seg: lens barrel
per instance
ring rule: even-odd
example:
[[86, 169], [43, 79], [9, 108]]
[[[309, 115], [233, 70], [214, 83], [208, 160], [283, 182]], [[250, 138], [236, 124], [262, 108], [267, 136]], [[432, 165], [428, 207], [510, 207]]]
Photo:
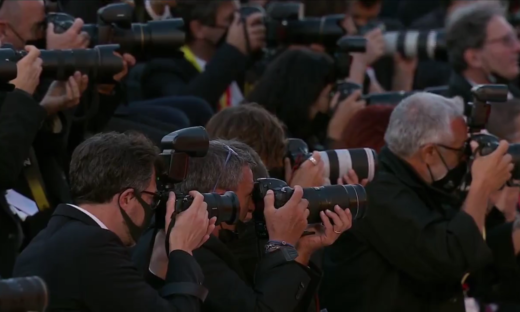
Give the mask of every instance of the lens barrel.
[[352, 149], [330, 150], [319, 153], [324, 164], [324, 177], [329, 179], [333, 185], [338, 179], [348, 173], [350, 169], [354, 170], [360, 180], [367, 179], [371, 181], [374, 177], [377, 167], [378, 161], [376, 152], [372, 149], [366, 148], [360, 148], [356, 149]]
[[[207, 205], [208, 214], [208, 218], [217, 217], [216, 225], [222, 223], [233, 224], [237, 221], [239, 213], [240, 205], [237, 195], [233, 192], [227, 192], [222, 195], [215, 193], [206, 193], [202, 194]], [[193, 202], [193, 197], [189, 195], [185, 196], [177, 194], [178, 198], [176, 201], [176, 211], [181, 212], [187, 210]]]
[[423, 60], [430, 60], [447, 61], [448, 59], [445, 40], [445, 32], [442, 30], [433, 30], [431, 31], [413, 31], [391, 32], [385, 32], [384, 36], [387, 55], [393, 55], [398, 52], [402, 55], [408, 58], [412, 58], [416, 57]]

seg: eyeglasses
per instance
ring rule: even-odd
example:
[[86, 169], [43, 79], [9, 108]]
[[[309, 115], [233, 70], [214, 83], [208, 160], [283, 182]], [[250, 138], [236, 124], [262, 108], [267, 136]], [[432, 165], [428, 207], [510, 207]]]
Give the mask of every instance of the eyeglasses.
[[468, 142], [465, 142], [462, 147], [458, 148], [451, 147], [439, 144], [436, 145], [438, 146], [451, 151], [457, 152], [458, 156], [460, 157], [464, 155], [468, 149]]
[[159, 193], [157, 193], [146, 191], [141, 191], [140, 194], [135, 190], [134, 189], [136, 197], [139, 200], [144, 201], [141, 196], [141, 194], [146, 194], [152, 196], [152, 202], [149, 204], [148, 204], [152, 210], [155, 210], [159, 204], [161, 197]]
[[238, 154], [232, 149], [228, 146], [226, 145], [227, 150], [228, 148], [228, 153], [225, 161], [223, 170], [220, 172], [216, 182], [212, 191], [213, 192], [215, 192], [222, 174], [226, 169], [226, 167], [231, 157], [231, 155], [234, 155], [238, 157]]
[[500, 43], [505, 46], [508, 47], [514, 47], [517, 43], [518, 45], [519, 41], [517, 35], [513, 33], [509, 33], [499, 38], [492, 39], [487, 41], [486, 44], [489, 44]]

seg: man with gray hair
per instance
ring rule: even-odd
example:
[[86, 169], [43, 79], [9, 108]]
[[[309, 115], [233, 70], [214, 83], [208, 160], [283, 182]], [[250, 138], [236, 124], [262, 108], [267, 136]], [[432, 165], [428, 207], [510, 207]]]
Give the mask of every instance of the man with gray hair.
[[472, 86], [481, 84], [500, 83], [508, 84], [510, 89], [510, 97], [520, 97], [520, 89], [509, 83], [518, 76], [520, 71], [518, 64], [520, 49], [520, 44], [515, 31], [505, 18], [505, 11], [498, 1], [483, 1], [459, 8], [452, 13], [448, 19], [446, 29], [446, 41], [450, 62], [454, 70], [449, 83], [449, 96], [462, 96], [466, 102], [471, 100], [471, 91]]
[[[458, 99], [449, 99], [430, 93], [417, 93], [403, 100], [393, 111], [385, 136], [386, 146], [379, 155], [379, 170], [374, 180], [366, 187], [370, 213], [365, 219], [358, 221], [353, 229], [342, 236], [334, 246], [327, 250], [324, 263], [325, 279], [322, 290], [322, 301], [329, 312], [344, 311], [344, 306], [355, 307], [351, 311], [405, 312], [428, 311], [465, 311], [462, 286], [469, 274], [481, 271], [495, 260], [513, 268], [517, 265], [515, 257], [520, 251], [520, 229], [513, 229], [511, 224], [499, 229], [484, 229], [491, 194], [500, 189], [511, 177], [512, 157], [507, 154], [508, 143], [502, 141], [496, 151], [487, 156], [475, 156], [470, 167], [467, 156], [469, 150], [467, 126], [462, 111], [462, 102]], [[464, 202], [456, 191], [462, 186], [469, 166], [471, 170], [472, 182]], [[471, 142], [471, 149], [476, 150], [475, 143]], [[487, 241], [482, 237], [487, 235]]]
[[[339, 208], [322, 214], [322, 219], [326, 229], [323, 233], [317, 232], [313, 235], [301, 236], [307, 227], [308, 203], [303, 197], [302, 187], [296, 186], [290, 200], [282, 207], [275, 209], [273, 191], [268, 192], [263, 203], [266, 227], [269, 235], [269, 241], [265, 247], [265, 254], [258, 263], [254, 272], [255, 280], [251, 283], [246, 279], [244, 269], [228, 246], [235, 238], [236, 224], [221, 223], [203, 246], [193, 253], [203, 271], [205, 277], [203, 285], [210, 291], [203, 305], [203, 311], [242, 312], [267, 311], [306, 311], [317, 290], [321, 275], [319, 271], [309, 265], [310, 257], [315, 251], [333, 243], [343, 232], [350, 228], [352, 218], [350, 213]], [[240, 204], [239, 221], [246, 222], [251, 220], [255, 205], [252, 198], [254, 183], [252, 170], [260, 164], [255, 162], [254, 150], [239, 141], [211, 140], [206, 156], [201, 158], [190, 158], [188, 175], [185, 181], [175, 185], [176, 194], [183, 194], [192, 189], [205, 193], [209, 192], [223, 194], [227, 191], [233, 191], [237, 196]], [[151, 259], [139, 267], [145, 268], [154, 275], [150, 277], [159, 289], [169, 261], [164, 254], [164, 234], [159, 231], [156, 236], [154, 250]], [[147, 234], [145, 239], [139, 242], [140, 250], [146, 250], [153, 235]], [[142, 263], [142, 252], [137, 251], [133, 259]], [[334, 221], [332, 226], [329, 217]]]

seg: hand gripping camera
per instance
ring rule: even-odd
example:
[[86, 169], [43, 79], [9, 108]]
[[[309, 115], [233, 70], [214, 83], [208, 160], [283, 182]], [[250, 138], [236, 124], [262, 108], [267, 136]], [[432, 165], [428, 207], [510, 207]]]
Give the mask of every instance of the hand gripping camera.
[[[186, 179], [188, 174], [190, 157], [204, 157], [208, 151], [209, 145], [209, 139], [206, 130], [202, 127], [192, 127], [176, 131], [165, 136], [161, 141], [161, 147], [163, 150], [160, 156], [162, 160], [158, 176], [158, 184], [160, 197], [160, 201], [156, 211], [156, 229], [165, 229], [166, 203], [175, 183], [179, 183]], [[203, 194], [204, 200], [207, 204], [208, 208], [209, 217], [217, 217], [217, 224], [224, 222], [230, 224], [234, 224], [238, 217], [238, 213], [240, 205], [236, 194], [232, 192], [226, 192], [223, 196], [215, 193], [207, 193]], [[194, 199], [189, 195], [176, 193], [175, 214], [188, 210]]]
[[[339, 205], [343, 209], [349, 208], [355, 221], [364, 218], [367, 212], [367, 196], [364, 187], [360, 185], [334, 185], [332, 186], [327, 186], [303, 189], [303, 196], [309, 203], [308, 208], [310, 212], [308, 219], [308, 224], [314, 224], [321, 223], [320, 212], [326, 210], [333, 210], [335, 205]], [[271, 178], [258, 179], [254, 187], [252, 198], [255, 206], [255, 210], [253, 214], [257, 235], [259, 238], [267, 238], [268, 236], [264, 214], [264, 198], [269, 190], [274, 191], [275, 203], [275, 208], [279, 208], [286, 204], [293, 195], [294, 189], [290, 187], [283, 181]]]

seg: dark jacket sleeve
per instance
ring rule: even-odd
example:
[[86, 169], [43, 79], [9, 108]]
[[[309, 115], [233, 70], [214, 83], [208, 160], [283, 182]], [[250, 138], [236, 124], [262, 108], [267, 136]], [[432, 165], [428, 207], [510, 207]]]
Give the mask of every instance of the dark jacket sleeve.
[[229, 85], [245, 72], [248, 58], [237, 49], [229, 44], [224, 44], [215, 54], [202, 73], [198, 74], [192, 79], [187, 72], [191, 68], [185, 69], [187, 63], [184, 59], [176, 60], [157, 59], [149, 62], [142, 75], [142, 82], [143, 92], [147, 98], [155, 98], [169, 96], [190, 95], [199, 97], [205, 100], [209, 103], [216, 109], [220, 98], [225, 92]]
[[419, 281], [444, 283], [448, 281], [461, 281], [464, 275], [469, 272], [474, 272], [482, 269], [492, 262], [492, 254], [473, 219], [463, 211], [459, 211], [451, 218], [443, 217], [440, 212], [429, 208], [424, 204], [414, 191], [405, 187], [394, 176], [382, 177], [378, 181], [367, 186], [367, 193], [370, 200], [369, 213], [360, 229], [363, 234], [383, 257], [400, 270]]
[[[152, 312], [167, 311], [184, 311], [195, 312], [200, 311], [201, 301], [197, 297], [186, 295], [172, 295], [165, 298], [161, 297], [157, 291], [147, 284], [131, 261], [129, 253], [111, 232], [105, 231], [97, 235], [101, 236], [91, 240], [91, 245], [86, 247], [87, 253], [83, 261], [89, 261], [89, 265], [82, 265], [81, 277], [84, 287], [90, 289], [86, 294], [85, 303], [90, 311], [119, 311], [134, 312], [148, 311]], [[167, 276], [167, 284], [182, 283], [201, 285], [203, 277], [200, 267], [192, 256], [182, 251], [172, 251], [169, 256], [169, 266]]]
[[46, 116], [46, 111], [28, 94], [21, 90], [15, 89], [14, 91], [6, 93], [5, 97], [1, 105], [0, 116], [0, 189], [8, 189], [13, 187], [17, 180], [22, 170], [24, 161], [27, 157], [35, 137]]
[[293, 261], [287, 262], [281, 251], [270, 253], [259, 262], [255, 274], [255, 285], [251, 287], [234, 271], [214, 253], [207, 249], [201, 248], [194, 252], [195, 257], [203, 269], [205, 280], [204, 284], [210, 292], [204, 304], [208, 311], [216, 311], [257, 312], [261, 311], [278, 312], [295, 311], [307, 293], [315, 294], [317, 286], [313, 281], [319, 280], [320, 276], [311, 270]]

